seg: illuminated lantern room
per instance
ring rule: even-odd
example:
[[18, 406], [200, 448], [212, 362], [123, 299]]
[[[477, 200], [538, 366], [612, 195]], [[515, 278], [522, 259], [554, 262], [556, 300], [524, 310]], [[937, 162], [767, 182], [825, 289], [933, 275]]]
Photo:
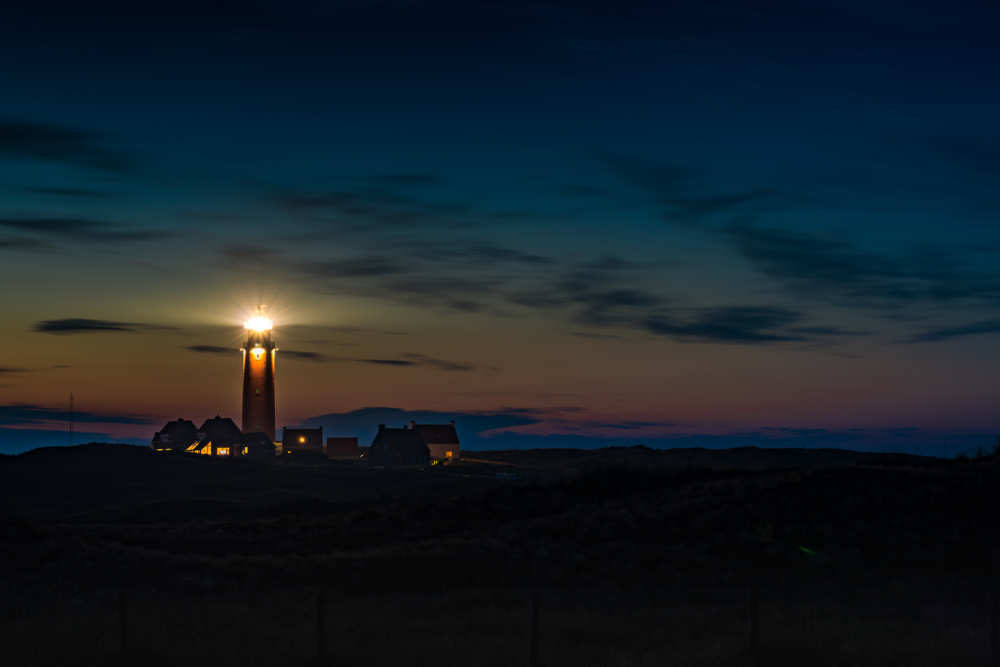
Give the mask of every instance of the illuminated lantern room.
[[244, 323], [246, 338], [242, 351], [243, 355], [243, 402], [242, 429], [244, 433], [263, 433], [273, 441], [275, 437], [275, 368], [277, 347], [272, 337], [273, 321], [264, 314], [263, 307], [258, 307], [256, 314]]

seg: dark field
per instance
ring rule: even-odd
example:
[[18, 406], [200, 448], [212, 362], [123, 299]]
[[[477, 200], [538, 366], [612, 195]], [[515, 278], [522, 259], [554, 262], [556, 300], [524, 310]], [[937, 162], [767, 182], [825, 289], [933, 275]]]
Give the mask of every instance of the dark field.
[[[0, 459], [4, 621], [1, 639], [11, 664], [286, 665], [528, 665], [531, 595], [539, 596], [539, 665], [749, 665], [747, 624], [753, 590], [759, 598], [759, 663], [774, 665], [986, 665], [990, 659], [990, 573], [1000, 462], [987, 458], [964, 462], [828, 450], [645, 450], [471, 452], [469, 462], [430, 470], [374, 471], [356, 464], [222, 461], [183, 456], [159, 456], [139, 448], [96, 445], [39, 451]], [[317, 658], [317, 597], [323, 591], [323, 658]]]

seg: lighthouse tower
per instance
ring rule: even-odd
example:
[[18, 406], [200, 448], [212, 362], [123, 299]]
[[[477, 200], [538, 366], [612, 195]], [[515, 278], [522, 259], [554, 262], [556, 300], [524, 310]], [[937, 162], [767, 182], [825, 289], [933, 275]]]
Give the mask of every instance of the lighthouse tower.
[[262, 308], [258, 308], [257, 314], [245, 323], [247, 337], [243, 349], [243, 397], [242, 430], [244, 434], [259, 432], [263, 432], [273, 441], [275, 437], [275, 388], [274, 381], [276, 354], [277, 348], [272, 338], [272, 321], [264, 316]]

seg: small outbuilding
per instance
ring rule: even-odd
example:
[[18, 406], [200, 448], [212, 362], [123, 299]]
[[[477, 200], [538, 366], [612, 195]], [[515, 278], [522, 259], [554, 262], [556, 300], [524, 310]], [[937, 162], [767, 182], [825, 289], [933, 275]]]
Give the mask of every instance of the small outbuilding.
[[265, 433], [261, 432], [256, 432], [247, 434], [243, 437], [243, 444], [242, 455], [253, 458], [273, 458], [276, 453], [276, 449], [274, 441]]
[[447, 424], [419, 424], [414, 421], [410, 421], [410, 428], [419, 432], [423, 440], [428, 447], [431, 460], [437, 463], [456, 461], [461, 457], [460, 444], [456, 429], [454, 420]]
[[430, 464], [430, 456], [428, 447], [424, 442], [419, 432], [411, 428], [387, 428], [384, 424], [380, 424], [379, 429], [367, 453], [367, 460], [369, 464], [376, 466], [395, 467], [418, 466], [426, 466]]
[[284, 427], [282, 437], [282, 451], [283, 455], [288, 455], [298, 453], [305, 453], [319, 455], [323, 455], [323, 450], [322, 427], [310, 428], [294, 428]]
[[360, 449], [357, 437], [327, 437], [325, 447], [325, 453], [328, 459], [335, 460], [358, 460], [360, 457]]

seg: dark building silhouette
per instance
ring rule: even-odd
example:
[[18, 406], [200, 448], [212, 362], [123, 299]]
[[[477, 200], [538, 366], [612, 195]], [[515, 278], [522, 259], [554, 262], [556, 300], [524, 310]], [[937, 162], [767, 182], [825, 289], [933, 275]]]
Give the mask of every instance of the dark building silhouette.
[[252, 318], [246, 323], [247, 337], [243, 351], [243, 400], [242, 429], [247, 432], [264, 432], [273, 441], [275, 437], [275, 365], [277, 348], [271, 333], [271, 321], [261, 316]]
[[437, 462], [457, 461], [460, 457], [460, 444], [456, 429], [454, 420], [447, 424], [418, 424], [414, 421], [410, 421], [410, 428], [419, 432], [424, 442], [428, 447], [431, 460]]
[[274, 442], [264, 433], [243, 434], [236, 426], [232, 419], [218, 416], [207, 420], [196, 430], [192, 421], [182, 419], [170, 422], [154, 435], [150, 446], [156, 451], [163, 452], [173, 451], [221, 457], [240, 457], [273, 458], [275, 454]]
[[216, 417], [206, 420], [198, 430], [197, 435], [197, 441], [189, 446], [185, 451], [212, 456], [238, 456], [242, 454], [244, 436], [240, 430], [230, 418], [226, 418], [216, 415]]
[[153, 436], [150, 447], [157, 451], [185, 451], [187, 447], [197, 440], [197, 430], [193, 422], [179, 417], [177, 420], [169, 422]]
[[367, 460], [371, 465], [391, 467], [410, 466], [425, 466], [430, 464], [430, 457], [428, 448], [420, 434], [417, 430], [410, 428], [387, 428], [384, 424], [380, 424], [379, 429], [368, 451]]
[[328, 459], [345, 460], [358, 460], [360, 457], [360, 449], [357, 437], [327, 437], [325, 447], [325, 453]]
[[323, 455], [322, 427], [310, 428], [292, 428], [286, 427], [283, 429], [282, 452], [285, 455], [306, 453], [316, 455]]
[[273, 439], [266, 434], [261, 432], [245, 434], [243, 439], [244, 447], [241, 451], [241, 455], [253, 458], [273, 458], [276, 453], [276, 449]]

